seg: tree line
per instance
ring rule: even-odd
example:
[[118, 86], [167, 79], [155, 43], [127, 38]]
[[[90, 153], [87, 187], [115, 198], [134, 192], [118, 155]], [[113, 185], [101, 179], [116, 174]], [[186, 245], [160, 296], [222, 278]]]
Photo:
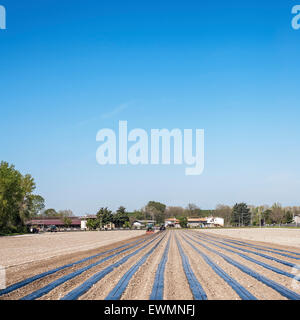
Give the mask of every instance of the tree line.
[[276, 224], [288, 224], [293, 222], [294, 216], [300, 215], [300, 207], [296, 206], [290, 207], [291, 206], [284, 207], [279, 203], [275, 203], [271, 206], [265, 205], [255, 206], [244, 203], [237, 203], [232, 207], [226, 205], [220, 204], [216, 206], [215, 212], [215, 216], [224, 218], [224, 222], [225, 226], [260, 226]]
[[[154, 201], [150, 201], [142, 208], [129, 213], [122, 205], [114, 212], [104, 207], [100, 208], [96, 213], [97, 219], [88, 219], [88, 228], [93, 229], [100, 228], [108, 223], [114, 223], [116, 227], [131, 227], [134, 221], [139, 220], [155, 220], [157, 224], [163, 224], [167, 218], [176, 217], [182, 226], [186, 226], [188, 217], [198, 218], [211, 216], [224, 218], [225, 226], [253, 226], [290, 223], [293, 221], [293, 217], [300, 214], [300, 207], [282, 207], [279, 203], [275, 203], [271, 206], [266, 205], [256, 206], [248, 205], [245, 203], [236, 203], [233, 207], [222, 204], [217, 205], [214, 210], [204, 210], [195, 204], [190, 203], [186, 207], [176, 206], [168, 206], [160, 202]], [[0, 234], [17, 233], [27, 232], [26, 222], [35, 217], [56, 217], [62, 220], [65, 226], [70, 226], [73, 213], [71, 210], [63, 210], [57, 211], [53, 208], [45, 209], [45, 201], [43, 197], [34, 193], [36, 185], [32, 176], [28, 174], [23, 175], [12, 165], [3, 161], [0, 164]]]

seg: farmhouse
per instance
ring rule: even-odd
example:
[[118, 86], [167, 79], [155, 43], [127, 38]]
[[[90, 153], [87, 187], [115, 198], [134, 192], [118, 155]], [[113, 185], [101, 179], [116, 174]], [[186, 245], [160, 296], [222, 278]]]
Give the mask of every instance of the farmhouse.
[[296, 215], [295, 214], [293, 221], [296, 225], [300, 224], [300, 216]]
[[[87, 215], [83, 216], [79, 218], [81, 221], [80, 226], [81, 230], [88, 230], [87, 223], [88, 219], [97, 219], [97, 216], [95, 215]], [[111, 230], [115, 228], [115, 226], [114, 224], [110, 222], [111, 223], [109, 223], [105, 225], [103, 225], [103, 228], [109, 230]]]
[[[223, 227], [224, 225], [224, 219], [219, 217], [199, 217], [197, 218], [187, 218], [187, 226], [191, 228], [208, 227]], [[180, 228], [180, 225], [179, 220], [174, 217], [175, 218], [169, 218], [165, 220], [165, 226]]]
[[133, 224], [134, 227], [138, 229], [140, 229], [146, 227], [146, 225], [150, 224], [155, 225], [156, 221], [154, 220], [136, 220]]
[[207, 223], [207, 218], [188, 218], [188, 224], [187, 222], [188, 227], [192, 228], [199, 227], [204, 227]]
[[174, 217], [175, 218], [169, 218], [165, 220], [165, 226], [171, 227], [180, 228], [179, 220]]

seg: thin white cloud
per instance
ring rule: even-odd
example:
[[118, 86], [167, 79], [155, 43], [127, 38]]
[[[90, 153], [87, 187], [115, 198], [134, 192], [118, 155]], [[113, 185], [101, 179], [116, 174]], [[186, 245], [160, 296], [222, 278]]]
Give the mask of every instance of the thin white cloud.
[[113, 117], [117, 115], [129, 107], [129, 105], [133, 103], [133, 101], [131, 101], [119, 105], [114, 109], [109, 112], [96, 116], [95, 116], [92, 118], [87, 119], [80, 121], [82, 122], [77, 123], [77, 126], [83, 126], [100, 119], [98, 118], [104, 119], [108, 119]]
[[114, 109], [111, 111], [101, 115], [102, 120], [103, 119], [106, 119], [111, 118], [117, 115], [123, 111], [124, 110], [128, 108], [128, 106], [132, 103], [130, 102], [126, 102], [128, 103], [124, 103], [118, 106]]

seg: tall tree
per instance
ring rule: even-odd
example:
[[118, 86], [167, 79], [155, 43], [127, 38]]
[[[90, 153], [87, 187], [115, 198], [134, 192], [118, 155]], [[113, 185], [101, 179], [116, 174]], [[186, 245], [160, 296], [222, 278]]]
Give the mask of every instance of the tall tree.
[[44, 210], [42, 213], [43, 216], [48, 217], [54, 217], [58, 216], [58, 214], [55, 209], [51, 208]]
[[115, 214], [113, 216], [113, 220], [112, 220], [116, 227], [122, 227], [127, 223], [129, 223], [129, 217], [127, 211], [126, 213], [126, 208], [122, 206], [120, 206], [117, 210]]
[[251, 214], [249, 208], [248, 208], [246, 203], [236, 203], [233, 208], [232, 211], [232, 215], [231, 222], [236, 226], [247, 226], [250, 224], [251, 220]]
[[165, 219], [165, 215], [166, 205], [159, 202], [151, 201], [149, 201], [145, 208], [145, 211], [151, 216], [152, 220], [155, 220], [156, 222], [156, 223], [160, 224], [164, 223]]
[[106, 208], [102, 207], [102, 209], [101, 207], [97, 213], [97, 218], [99, 222], [101, 228], [105, 225], [111, 222], [113, 222], [113, 218], [112, 211], [108, 210], [107, 206]]
[[187, 228], [187, 225], [188, 221], [187, 217], [183, 216], [184, 217], [179, 217], [179, 223], [182, 228]]
[[272, 211], [271, 216], [272, 222], [275, 223], [279, 224], [283, 223], [285, 215], [285, 212], [280, 203], [274, 203], [271, 208]]
[[165, 211], [165, 214], [166, 218], [176, 217], [177, 218], [181, 217], [186, 215], [186, 213], [185, 209], [179, 206], [168, 206]]
[[64, 226], [66, 227], [70, 227], [72, 223], [72, 221], [70, 217], [69, 216], [65, 216], [62, 218]]
[[221, 204], [218, 204], [216, 207], [215, 213], [213, 214], [217, 217], [220, 217], [224, 219], [224, 225], [226, 226], [230, 225], [232, 212], [232, 208], [229, 206]]
[[186, 208], [187, 215], [190, 217], [201, 217], [201, 211], [200, 206], [199, 208], [196, 204], [190, 203], [189, 203]]
[[28, 174], [24, 176], [11, 165], [3, 161], [0, 164], [0, 232], [4, 233], [13, 232], [22, 232], [26, 230], [25, 223], [44, 206], [44, 200], [42, 197], [32, 194], [36, 186], [32, 177]]

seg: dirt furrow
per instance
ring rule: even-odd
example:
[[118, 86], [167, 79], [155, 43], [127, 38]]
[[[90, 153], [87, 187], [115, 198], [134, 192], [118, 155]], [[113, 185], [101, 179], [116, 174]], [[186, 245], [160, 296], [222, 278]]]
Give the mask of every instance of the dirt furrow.
[[178, 231], [178, 237], [180, 240], [181, 245], [189, 259], [192, 268], [198, 280], [202, 286], [206, 294], [208, 299], [217, 300], [239, 300], [240, 298], [236, 293], [220, 276], [215, 273], [212, 269], [204, 260], [199, 253], [194, 250], [186, 241], [184, 241], [180, 233]]
[[[297, 293], [300, 293], [299, 288], [295, 287], [295, 284], [292, 278], [287, 277], [265, 268], [255, 263], [241, 257], [236, 254], [229, 252], [224, 249], [218, 248], [211, 244], [207, 242], [202, 242], [206, 245], [213, 249], [223, 253], [235, 260], [247, 266], [258, 273], [263, 275], [272, 280]], [[292, 273], [293, 272], [292, 268], [283, 265], [264, 258], [262, 258], [256, 255], [245, 252], [240, 252], [245, 255], [274, 266], [282, 270]], [[198, 241], [202, 241], [199, 238]]]
[[105, 299], [110, 292], [116, 285], [122, 277], [130, 268], [133, 265], [157, 243], [161, 239], [162, 235], [158, 239], [135, 255], [123, 264], [105, 276], [105, 277], [95, 284], [93, 286], [90, 290], [80, 297], [79, 300], [101, 300]]
[[162, 257], [168, 240], [170, 235], [167, 236], [154, 252], [150, 255], [146, 261], [139, 269], [130, 281], [121, 299], [124, 300], [145, 300], [149, 299], [152, 289], [157, 269]]
[[[10, 272], [8, 275], [9, 284], [15, 283], [25, 279], [49, 270], [92, 256], [96, 254], [110, 250], [130, 243], [134, 241], [146, 239], [143, 235], [135, 238], [126, 240], [95, 249], [84, 252], [78, 252], [73, 254], [69, 254], [63, 257], [57, 257], [49, 260], [46, 265], [45, 261], [37, 263], [31, 264], [25, 268], [21, 271]], [[77, 265], [58, 271], [53, 274], [40, 279], [33, 282], [21, 288], [6, 295], [1, 296], [0, 299], [16, 300], [21, 298], [38, 289], [45, 286], [51, 282], [63, 276], [95, 262], [105, 257], [121, 250], [120, 248], [119, 250], [109, 253], [105, 254], [102, 256], [88, 260]]]
[[164, 295], [164, 300], [192, 300], [193, 296], [189, 286], [189, 284], [186, 278], [182, 264], [181, 257], [176, 243], [174, 237], [175, 230], [171, 232], [171, 240], [167, 263], [166, 264], [165, 275], [165, 279], [164, 288], [165, 286]]
[[[142, 247], [152, 239], [152, 237], [149, 241], [142, 243], [137, 246], [110, 259], [86, 271], [72, 279], [62, 284], [51, 291], [47, 294], [40, 298], [40, 300], [58, 300], [60, 299], [80, 285], [96, 273], [101, 271], [112, 264], [120, 260], [124, 257], [137, 250]], [[134, 259], [135, 255], [134, 257], [128, 260]], [[147, 249], [143, 249], [142, 252], [145, 250]], [[154, 241], [155, 242], [158, 240]]]
[[[202, 246], [187, 238], [189, 242], [190, 241], [210, 258], [220, 267], [233, 278], [237, 281], [246, 289], [252, 294], [256, 297], [261, 300], [271, 300], [286, 299], [274, 290], [266, 285], [243, 272], [234, 266], [225, 261], [225, 260], [216, 254], [208, 250]], [[232, 255], [231, 257], [236, 261], [240, 262], [246, 266], [251, 268], [248, 262], [242, 261], [234, 256]], [[199, 242], [204, 244], [208, 247], [214, 248], [205, 242], [203, 242], [195, 237], [191, 237]], [[253, 270], [257, 271], [257, 269], [252, 266]], [[228, 257], [230, 255], [224, 252]], [[188, 235], [191, 236], [191, 234]]]

